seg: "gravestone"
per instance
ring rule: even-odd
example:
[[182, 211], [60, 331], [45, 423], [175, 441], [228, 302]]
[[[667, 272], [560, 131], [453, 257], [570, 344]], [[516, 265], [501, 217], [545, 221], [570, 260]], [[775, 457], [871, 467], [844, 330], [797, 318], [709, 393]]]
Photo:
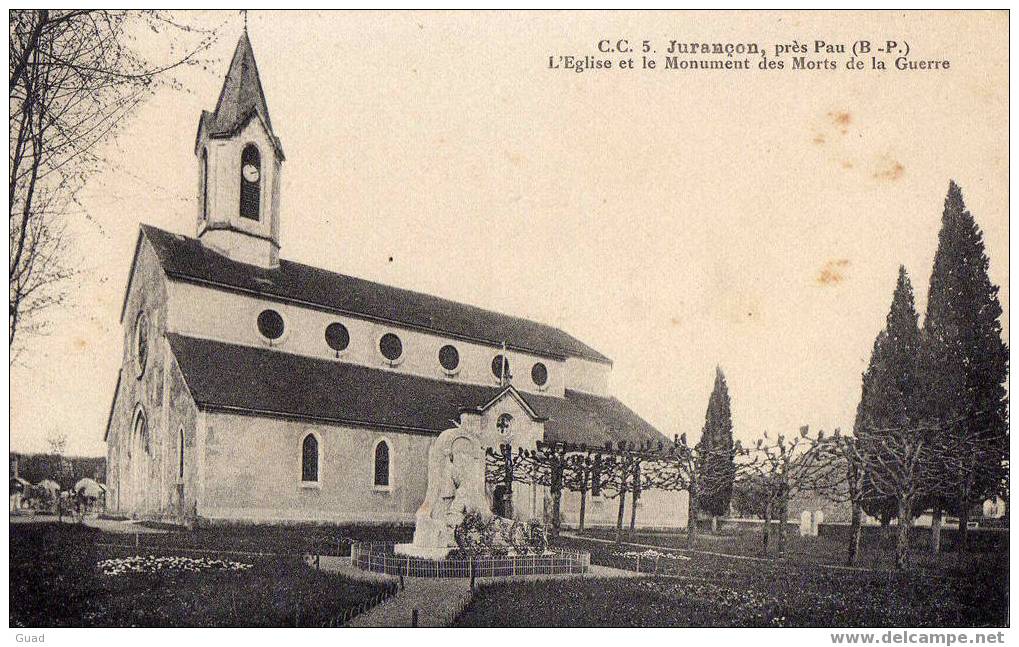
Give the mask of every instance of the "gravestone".
[[800, 536], [808, 536], [812, 534], [812, 516], [810, 512], [804, 509], [800, 516], [799, 532]]
[[813, 513], [811, 525], [811, 529], [810, 534], [816, 537], [819, 533], [819, 527], [821, 523], [823, 523], [824, 518], [824, 514], [822, 510], [818, 510]]

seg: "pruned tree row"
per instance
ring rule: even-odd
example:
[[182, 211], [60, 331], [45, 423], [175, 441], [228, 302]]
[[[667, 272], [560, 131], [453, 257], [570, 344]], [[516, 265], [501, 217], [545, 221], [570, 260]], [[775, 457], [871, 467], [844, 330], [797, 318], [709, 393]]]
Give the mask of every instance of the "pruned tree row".
[[[738, 470], [734, 462], [736, 456], [746, 451], [737, 442], [728, 447], [714, 447], [704, 443], [691, 446], [684, 434], [669, 442], [636, 444], [621, 442], [598, 447], [560, 443], [538, 442], [535, 449], [513, 448], [506, 444], [487, 450], [486, 481], [512, 496], [514, 482], [546, 487], [552, 503], [550, 526], [554, 535], [558, 534], [561, 524], [561, 504], [563, 491], [580, 493], [579, 529], [584, 529], [588, 495], [600, 496], [617, 501], [616, 541], [621, 543], [626, 522], [626, 504], [630, 503], [629, 532], [633, 533], [637, 524], [638, 503], [642, 493], [649, 490], [690, 491], [688, 511], [691, 520], [696, 518], [699, 496], [713, 497], [730, 492]], [[511, 515], [512, 505], [503, 504], [504, 515]], [[696, 534], [693, 530], [689, 543], [694, 544]], [[718, 469], [717, 465], [732, 466]]]

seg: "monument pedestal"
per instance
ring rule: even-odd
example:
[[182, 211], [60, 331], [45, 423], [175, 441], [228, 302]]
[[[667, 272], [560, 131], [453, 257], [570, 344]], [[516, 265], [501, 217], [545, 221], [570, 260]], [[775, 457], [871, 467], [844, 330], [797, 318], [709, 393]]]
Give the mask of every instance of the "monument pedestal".
[[410, 557], [427, 559], [432, 560], [442, 560], [447, 557], [451, 549], [411, 543], [395, 544], [394, 549], [395, 554]]
[[396, 554], [429, 559], [444, 559], [455, 546], [449, 544], [452, 540], [452, 533], [445, 523], [431, 518], [426, 514], [418, 514], [412, 543], [396, 544], [393, 549]]

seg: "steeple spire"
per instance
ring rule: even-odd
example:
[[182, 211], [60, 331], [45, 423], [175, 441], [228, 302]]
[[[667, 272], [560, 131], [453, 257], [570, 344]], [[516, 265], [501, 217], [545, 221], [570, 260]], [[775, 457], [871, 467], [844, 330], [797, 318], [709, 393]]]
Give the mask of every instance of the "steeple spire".
[[264, 121], [268, 130], [272, 133], [272, 127], [268, 109], [246, 27], [238, 41], [213, 116], [216, 132], [237, 130], [251, 115], [252, 111], [256, 112]]
[[246, 25], [238, 41], [214, 111], [201, 113], [195, 149], [199, 164], [199, 181], [197, 237], [211, 249], [240, 262], [270, 268], [278, 266], [279, 236], [279, 196], [281, 164], [285, 160], [280, 141], [274, 132]]

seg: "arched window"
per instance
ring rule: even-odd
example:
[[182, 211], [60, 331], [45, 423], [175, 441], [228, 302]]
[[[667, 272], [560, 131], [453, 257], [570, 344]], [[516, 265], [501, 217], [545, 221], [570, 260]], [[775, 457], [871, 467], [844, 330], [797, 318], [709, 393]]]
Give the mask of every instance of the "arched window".
[[318, 441], [314, 434], [309, 433], [304, 438], [302, 444], [302, 481], [308, 483], [316, 483], [319, 479], [319, 452]]
[[207, 220], [208, 216], [208, 152], [206, 148], [203, 148], [202, 153], [202, 166], [201, 171], [202, 193], [202, 220]]
[[143, 310], [137, 315], [134, 340], [137, 374], [140, 378], [145, 369], [149, 347], [148, 340], [149, 334], [147, 318]]
[[390, 485], [390, 448], [388, 442], [383, 439], [378, 442], [375, 447], [374, 458], [374, 486], [381, 488], [388, 488]]
[[178, 467], [178, 477], [182, 482], [184, 475], [184, 465], [185, 439], [183, 427], [179, 431], [179, 444]]
[[249, 144], [243, 149], [241, 163], [240, 194], [240, 217], [258, 221], [260, 218], [260, 181], [261, 177], [260, 160], [260, 154], [255, 144]]
[[118, 486], [122, 480], [125, 488], [124, 499], [117, 502], [124, 509], [137, 511], [146, 505], [147, 495], [151, 490], [150, 485], [150, 446], [146, 415], [141, 405], [138, 403], [127, 445], [127, 460], [123, 474], [118, 474]]
[[139, 456], [142, 452], [149, 453], [149, 442], [146, 415], [140, 405], [136, 411], [132, 438], [129, 444], [129, 453], [133, 447], [139, 450]]

